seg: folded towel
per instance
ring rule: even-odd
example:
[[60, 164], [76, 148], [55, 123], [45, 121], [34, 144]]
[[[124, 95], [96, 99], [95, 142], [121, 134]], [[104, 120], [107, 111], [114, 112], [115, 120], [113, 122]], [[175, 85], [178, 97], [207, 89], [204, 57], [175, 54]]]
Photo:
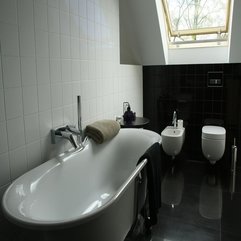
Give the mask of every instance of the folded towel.
[[85, 132], [87, 136], [93, 139], [96, 143], [100, 144], [107, 140], [111, 139], [112, 138], [117, 135], [120, 129], [120, 125], [117, 121], [111, 120], [100, 120], [102, 121], [97, 121], [91, 124], [86, 126]]

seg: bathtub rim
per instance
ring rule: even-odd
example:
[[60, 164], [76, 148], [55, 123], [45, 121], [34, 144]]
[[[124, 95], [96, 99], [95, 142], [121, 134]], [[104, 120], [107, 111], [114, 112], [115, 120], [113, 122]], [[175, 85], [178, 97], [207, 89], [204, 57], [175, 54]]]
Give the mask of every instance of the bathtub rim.
[[[103, 214], [104, 210], [119, 200], [124, 193], [124, 192], [133, 182], [137, 176], [145, 166], [147, 162], [147, 159], [143, 159], [136, 167], [132, 172], [125, 182], [121, 185], [111, 199], [109, 200], [100, 207], [94, 210], [93, 212], [81, 215], [82, 216], [56, 221], [45, 221], [35, 220], [28, 218], [23, 217], [23, 218], [14, 217], [9, 209], [7, 204], [6, 197], [8, 192], [16, 182], [18, 178], [12, 182], [12, 184], [8, 187], [3, 196], [1, 204], [3, 213], [6, 218], [13, 223], [24, 228], [35, 230], [52, 230], [68, 228], [74, 227], [91, 220]], [[82, 150], [74, 150], [72, 151], [67, 151], [61, 154], [61, 158], [66, 157], [77, 154]], [[155, 141], [161, 146], [161, 139], [160, 134], [153, 132], [159, 136], [159, 141]], [[60, 159], [60, 156], [56, 156], [55, 159]], [[46, 162], [42, 164], [44, 164], [53, 159], [51, 159]], [[91, 143], [88, 141], [87, 146]], [[146, 150], [142, 153], [144, 154]], [[58, 165], [58, 163], [55, 164]], [[152, 132], [154, 131], [149, 131]], [[25, 174], [22, 175], [21, 177]]]

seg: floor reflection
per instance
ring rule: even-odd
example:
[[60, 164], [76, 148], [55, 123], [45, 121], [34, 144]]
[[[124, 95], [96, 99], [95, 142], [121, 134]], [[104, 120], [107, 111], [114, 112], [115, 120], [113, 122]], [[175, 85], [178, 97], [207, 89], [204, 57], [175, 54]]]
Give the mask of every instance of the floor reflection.
[[162, 182], [162, 203], [172, 206], [174, 209], [174, 206], [179, 205], [182, 199], [182, 195], [184, 186], [184, 177], [182, 172], [177, 167], [173, 166], [166, 174]]
[[217, 175], [213, 174], [209, 174], [203, 178], [202, 185], [201, 183], [200, 196], [199, 209], [200, 215], [206, 218], [211, 219], [220, 219], [222, 215], [222, 190], [220, 178]]

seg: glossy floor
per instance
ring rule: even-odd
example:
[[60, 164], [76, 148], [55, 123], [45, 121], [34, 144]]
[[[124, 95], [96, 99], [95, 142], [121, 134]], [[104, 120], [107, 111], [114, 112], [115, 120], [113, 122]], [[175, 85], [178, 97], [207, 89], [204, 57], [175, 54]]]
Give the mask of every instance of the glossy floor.
[[218, 170], [210, 170], [209, 166], [203, 163], [194, 161], [185, 161], [180, 165], [168, 170], [165, 174], [162, 184], [162, 199], [163, 205], [159, 212], [159, 220], [157, 225], [152, 229], [152, 238], [147, 239], [154, 241], [241, 241], [241, 195], [239, 181], [237, 178], [236, 192], [231, 200], [228, 183], [220, 178], [222, 176]]

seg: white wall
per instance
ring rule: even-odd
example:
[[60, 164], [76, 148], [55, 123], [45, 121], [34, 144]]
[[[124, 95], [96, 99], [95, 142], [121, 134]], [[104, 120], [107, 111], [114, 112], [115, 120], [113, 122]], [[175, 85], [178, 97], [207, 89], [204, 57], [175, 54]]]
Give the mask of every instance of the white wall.
[[[129, 36], [129, 46], [134, 49], [132, 52], [139, 52], [140, 56], [140, 60], [142, 65], [146, 65], [165, 64], [165, 59], [162, 44], [162, 39], [157, 10], [156, 4], [156, 0], [121, 0], [121, 5], [126, 5], [122, 9], [129, 8], [128, 13], [126, 12], [120, 14], [120, 20], [123, 24], [121, 27], [125, 28], [124, 32], [133, 36]], [[121, 63], [125, 63], [125, 60], [128, 64], [133, 59], [126, 55], [126, 59], [121, 59]], [[125, 46], [121, 45], [124, 43], [121, 43], [120, 51], [126, 51]], [[129, 28], [132, 28], [132, 31], [129, 31]], [[133, 44], [134, 39], [137, 41]], [[129, 57], [130, 61], [127, 61]], [[136, 65], [136, 62], [132, 63]], [[139, 65], [139, 60], [137, 62]]]
[[139, 39], [137, 33], [137, 29], [134, 21], [133, 20], [133, 12], [131, 7], [130, 6], [130, 1], [121, 0], [120, 3], [120, 62], [124, 64], [133, 64], [140, 65], [142, 62], [141, 53], [139, 43]]
[[96, 120], [104, 118], [112, 118], [116, 115], [122, 115], [122, 101], [129, 101], [138, 115], [142, 116], [142, 70], [141, 66], [119, 65], [119, 0], [0, 0], [0, 31], [1, 57], [2, 61], [0, 71], [0, 193], [14, 179], [28, 170], [38, 165], [52, 156], [66, 149], [70, 145], [61, 143], [59, 146], [51, 145], [49, 132], [51, 128], [62, 124], [77, 123], [76, 112], [76, 96], [80, 94], [82, 98], [82, 112], [84, 125]]
[[168, 52], [168, 63], [166, 64], [199, 64], [220, 63], [228, 63], [228, 46], [222, 46], [217, 47], [208, 47], [194, 48], [186, 49], [182, 48], [178, 49], [169, 49]]
[[162, 42], [162, 46], [164, 54], [165, 59], [165, 63], [168, 63], [168, 50], [169, 52], [168, 45], [168, 36], [167, 29], [165, 21], [165, 17], [164, 10], [162, 6], [162, 2], [160, 0], [156, 0], [156, 5], [158, 16], [159, 23], [159, 27], [161, 32]]
[[240, 26], [241, 22], [241, 1], [239, 0], [234, 0], [233, 5], [233, 10], [232, 8], [233, 13], [231, 33], [230, 44], [229, 63], [240, 63], [241, 61], [241, 30]]

